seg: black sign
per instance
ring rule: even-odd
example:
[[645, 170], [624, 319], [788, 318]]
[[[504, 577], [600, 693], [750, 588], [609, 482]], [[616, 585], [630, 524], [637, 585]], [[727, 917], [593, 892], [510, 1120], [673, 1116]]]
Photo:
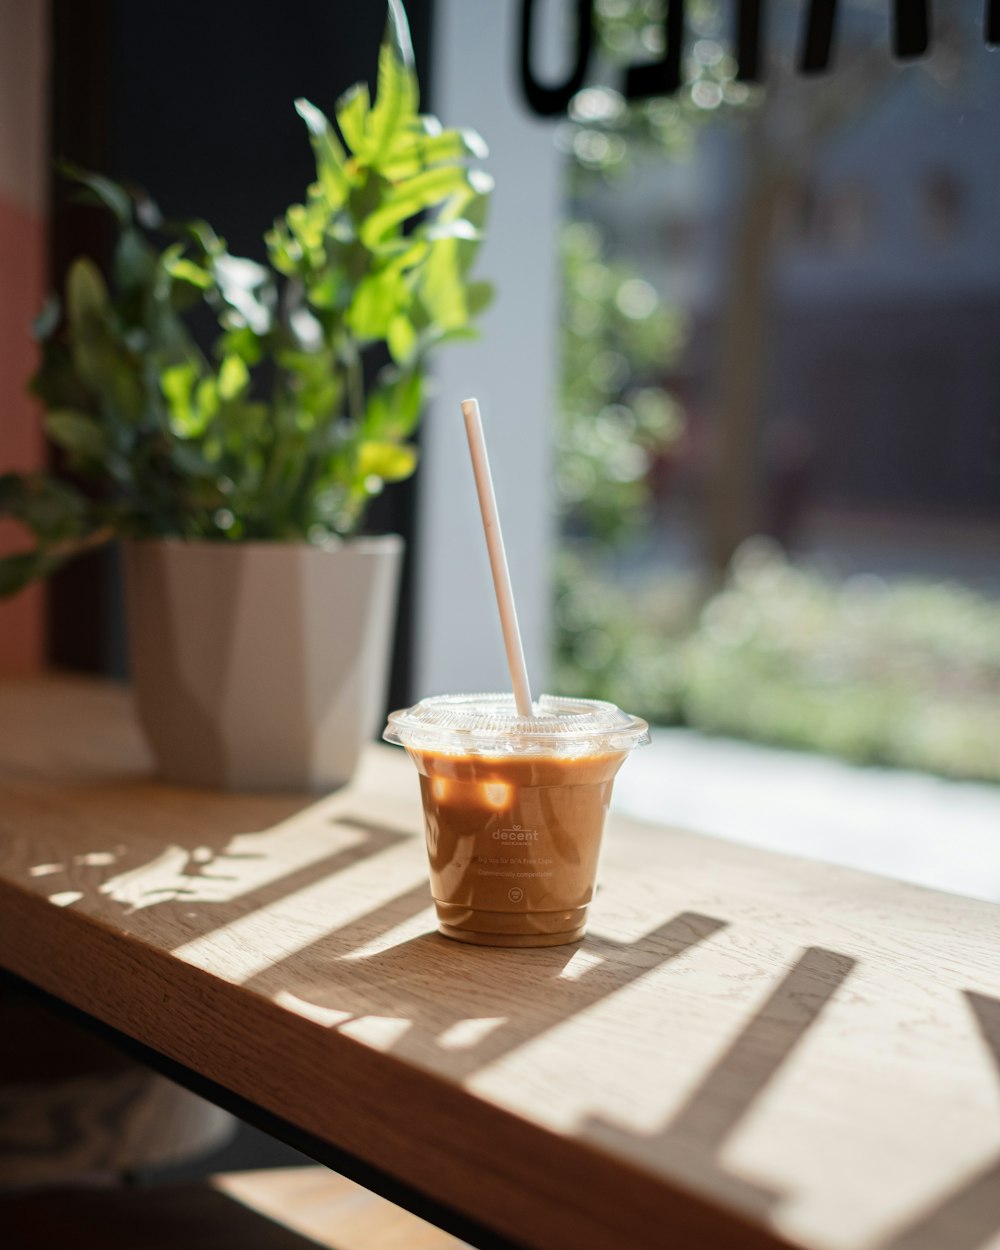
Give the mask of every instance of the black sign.
[[[522, 88], [529, 107], [540, 116], [564, 114], [571, 100], [585, 82], [593, 48], [593, 0], [559, 0], [575, 7], [572, 68], [564, 82], [553, 85], [540, 82], [534, 72], [535, 15], [540, 0], [522, 0], [520, 42], [520, 68]], [[630, 66], [624, 73], [623, 94], [630, 101], [675, 94], [681, 86], [685, 29], [683, 0], [666, 0], [663, 19], [663, 53], [658, 61]], [[805, 74], [823, 73], [830, 67], [835, 40], [837, 0], [805, 0], [799, 68]], [[764, 75], [761, 42], [762, 21], [766, 0], [731, 0], [735, 8], [735, 42], [736, 78], [745, 82], [759, 82]], [[892, 52], [901, 60], [924, 56], [931, 42], [930, 0], [893, 0]], [[985, 0], [984, 39], [991, 46], [1000, 45], [1000, 0]]]

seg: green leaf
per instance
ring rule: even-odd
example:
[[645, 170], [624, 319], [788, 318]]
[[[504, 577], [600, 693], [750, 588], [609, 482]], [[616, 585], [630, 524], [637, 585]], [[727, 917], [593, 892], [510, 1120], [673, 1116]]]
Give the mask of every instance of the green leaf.
[[376, 255], [400, 271], [420, 264], [428, 254], [433, 243], [449, 238], [479, 243], [482, 233], [468, 220], [460, 218], [448, 221], [433, 221], [416, 229], [406, 236], [394, 238], [376, 247]]
[[485, 159], [488, 155], [488, 147], [477, 132], [468, 129], [447, 131], [430, 135], [423, 132], [413, 132], [404, 140], [399, 140], [379, 166], [387, 177], [394, 179], [411, 176], [423, 168], [428, 168], [443, 162], [453, 162], [468, 159]]
[[419, 297], [433, 323], [438, 327], [448, 330], [466, 326], [470, 316], [457, 242], [453, 240], [444, 240], [435, 246], [421, 274], [419, 289]]
[[[211, 420], [220, 409], [221, 376], [227, 372], [227, 383], [235, 386], [241, 369], [246, 375], [246, 367], [238, 356], [230, 356], [224, 361], [219, 382], [212, 376], [198, 378], [198, 370], [190, 363], [183, 363], [163, 370], [160, 380], [161, 389], [169, 404], [171, 431], [180, 439], [199, 438], [203, 436]], [[227, 371], [228, 361], [236, 362]]]
[[78, 333], [82, 331], [87, 319], [104, 319], [109, 311], [110, 303], [106, 285], [100, 271], [94, 262], [86, 257], [79, 257], [71, 264], [67, 278], [67, 309], [71, 330]]
[[361, 340], [373, 340], [384, 339], [394, 318], [405, 311], [410, 301], [409, 293], [400, 275], [393, 270], [387, 269], [367, 276], [358, 286], [346, 316], [347, 325]]
[[250, 376], [246, 364], [238, 355], [230, 355], [224, 358], [219, 372], [218, 383], [218, 392], [221, 399], [225, 401], [235, 400], [249, 386]]
[[467, 191], [452, 198], [442, 209], [434, 225], [435, 229], [441, 231], [440, 237], [448, 237], [444, 231], [447, 224], [462, 221], [472, 230], [465, 229], [453, 234], [458, 243], [455, 254], [459, 270], [464, 275], [469, 271], [476, 256], [484, 234], [489, 208], [489, 196], [493, 184], [491, 178], [476, 169], [470, 172], [470, 185]]
[[287, 210], [286, 219], [289, 228], [305, 254], [311, 254], [311, 259], [317, 262], [321, 260], [325, 224], [327, 215], [322, 206], [294, 204]]
[[225, 250], [225, 244], [218, 236], [211, 224], [201, 218], [185, 222], [185, 231], [207, 257], [222, 254]]
[[249, 366], [256, 365], [263, 358], [264, 346], [259, 337], [248, 327], [242, 327], [226, 332], [223, 337], [222, 342], [223, 351], [227, 355], [237, 355]]
[[202, 431], [206, 428], [208, 423], [218, 412], [220, 405], [219, 387], [214, 377], [203, 377], [195, 389], [194, 405], [197, 411]]
[[367, 441], [361, 443], [358, 452], [356, 471], [362, 482], [369, 478], [378, 478], [388, 482], [402, 480], [412, 475], [417, 463], [417, 450], [412, 446], [383, 442]]
[[43, 543], [57, 542], [82, 534], [93, 528], [90, 518], [91, 503], [74, 487], [44, 472], [30, 474], [0, 474], [0, 515], [12, 518], [28, 528]]
[[312, 384], [316, 384], [331, 373], [334, 367], [331, 352], [312, 352], [301, 350], [284, 349], [277, 355], [277, 362], [280, 367], [301, 377]]
[[208, 290], [215, 284], [211, 273], [188, 258], [180, 257], [164, 261], [164, 266], [173, 278], [189, 283], [201, 290]]
[[250, 260], [223, 253], [212, 259], [212, 273], [224, 301], [238, 314], [239, 320], [258, 335], [266, 334], [272, 327], [274, 307], [277, 297], [270, 272], [262, 265]]
[[402, 312], [392, 317], [389, 323], [387, 331], [387, 343], [393, 359], [399, 364], [407, 364], [412, 356], [417, 344], [417, 334], [409, 318]]
[[171, 419], [170, 424], [173, 431], [181, 437], [193, 437], [201, 432], [202, 424], [194, 410], [193, 401], [193, 394], [198, 372], [192, 364], [186, 362], [163, 369], [160, 378], [161, 390], [168, 403]]
[[415, 60], [409, 26], [404, 7], [400, 0], [388, 0], [387, 24], [383, 42], [391, 47], [397, 59], [404, 67], [412, 69], [415, 64]]
[[79, 377], [90, 390], [113, 408], [121, 416], [135, 421], [143, 410], [142, 384], [137, 374], [139, 364], [132, 358], [117, 329], [106, 286], [98, 268], [87, 258], [78, 258], [70, 268], [67, 281], [67, 313], [72, 362]]
[[451, 197], [475, 190], [472, 175], [478, 171], [469, 171], [462, 167], [448, 165], [428, 170], [398, 184], [388, 196], [382, 206], [370, 213], [362, 223], [360, 233], [365, 246], [373, 249], [382, 241], [388, 232], [415, 215], [432, 207]]
[[277, 364], [286, 372], [285, 387], [291, 396], [297, 422], [301, 429], [303, 420], [311, 428], [335, 415], [339, 409], [344, 381], [343, 374], [339, 370], [332, 350], [310, 351], [284, 349], [277, 355]]
[[126, 230], [132, 223], [132, 199], [124, 187], [103, 175], [91, 173], [69, 162], [62, 162], [59, 167], [61, 172], [70, 179], [85, 187], [95, 199], [114, 214], [121, 229]]
[[367, 146], [367, 128], [370, 111], [370, 99], [367, 84], [358, 83], [348, 89], [338, 100], [335, 111], [338, 124], [346, 144], [355, 156], [361, 158], [365, 153]]
[[321, 271], [318, 279], [308, 282], [306, 286], [306, 296], [310, 304], [316, 308], [332, 310], [342, 308], [350, 291], [350, 284], [345, 274], [340, 270], [332, 266]]
[[[376, 101], [371, 113], [368, 130], [370, 139], [369, 160], [372, 167], [379, 168], [381, 160], [390, 154], [399, 140], [408, 137], [400, 130], [416, 113], [419, 102], [419, 90], [412, 62], [408, 64], [403, 61], [395, 35], [393, 12], [391, 8], [384, 40], [380, 49]], [[405, 15], [401, 19], [405, 26]]]
[[423, 399], [423, 377], [419, 370], [414, 370], [392, 380], [393, 371], [385, 370], [380, 375], [379, 384], [370, 391], [363, 428], [363, 437], [377, 442], [397, 442], [409, 436], [416, 427], [420, 416]]
[[313, 353], [300, 350], [284, 349], [277, 354], [277, 363], [281, 368], [310, 380], [318, 380], [329, 368], [329, 356], [324, 353]]
[[269, 404], [257, 401], [234, 403], [228, 407], [226, 413], [227, 428], [231, 431], [230, 447], [234, 455], [241, 459], [250, 459], [254, 450], [253, 441], [270, 423], [273, 410]]
[[350, 191], [351, 184], [345, 169], [346, 155], [328, 119], [319, 109], [303, 97], [295, 101], [296, 110], [305, 122], [308, 129], [315, 157], [318, 176], [330, 209], [334, 210], [344, 203]]
[[297, 276], [303, 257], [301, 246], [291, 235], [283, 222], [276, 222], [273, 228], [265, 234], [264, 238], [270, 260], [275, 269], [288, 276]]
[[44, 429], [53, 442], [80, 460], [100, 460], [106, 450], [107, 442], [105, 433], [95, 419], [85, 414], [66, 409], [51, 411], [45, 414], [43, 421]]
[[475, 195], [462, 206], [463, 220], [475, 228], [473, 236], [461, 231], [452, 237], [444, 236], [434, 243], [431, 253], [420, 274], [418, 292], [421, 303], [438, 329], [451, 330], [460, 328], [487, 306], [492, 296], [492, 287], [487, 283], [466, 284], [465, 277], [477, 253], [487, 202], [484, 196]]
[[119, 286], [126, 291], [139, 291], [150, 283], [154, 276], [157, 262], [155, 254], [137, 230], [128, 229], [121, 234], [115, 251], [113, 264], [114, 276]]
[[341, 401], [343, 388], [341, 380], [336, 375], [326, 374], [317, 382], [302, 389], [297, 396], [299, 412], [297, 420], [300, 428], [314, 428], [318, 422], [327, 420], [337, 412]]

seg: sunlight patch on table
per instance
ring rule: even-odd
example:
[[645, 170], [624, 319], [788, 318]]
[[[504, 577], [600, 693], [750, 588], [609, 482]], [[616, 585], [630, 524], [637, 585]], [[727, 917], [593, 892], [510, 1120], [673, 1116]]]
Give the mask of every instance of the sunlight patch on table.
[[[898, 971], [866, 965], [855, 974], [850, 993], [827, 1004], [821, 1027], [812, 1031], [760, 1100], [756, 1112], [732, 1136], [722, 1157], [741, 1176], [762, 1177], [786, 1194], [775, 1221], [794, 1241], [819, 1242], [829, 1228], [837, 1228], [837, 1245], [878, 1244], [897, 1227], [917, 1216], [913, 1195], [922, 1195], [920, 1206], [930, 1208], [1000, 1156], [1000, 1092], [990, 1056], [959, 992], [927, 979], [919, 1001], [896, 999]], [[824, 1182], [830, 1175], [851, 1175], [862, 1139], [870, 1152], [875, 1144], [879, 1161], [877, 1183], [854, 1186], [848, 1210], [835, 1189]], [[992, 1117], [984, 1101], [985, 1082], [991, 1081]], [[948, 1098], [941, 1098], [942, 1081], [947, 1081]]]
[[566, 965], [559, 974], [559, 979], [565, 981], [577, 981], [606, 961], [604, 956], [582, 948], [575, 951]]
[[412, 1026], [412, 1020], [397, 1017], [363, 1016], [346, 1022], [338, 1027], [340, 1033], [372, 1046], [380, 1050], [390, 1050]]
[[257, 908], [175, 949], [176, 956], [239, 985], [343, 928], [353, 926], [378, 909], [390, 907], [394, 898], [415, 886], [422, 878], [422, 865], [416, 866], [408, 843], [398, 844], [328, 875], [300, 889]]
[[51, 875], [65, 871], [65, 866], [61, 863], [46, 863], [33, 866], [29, 868], [28, 873], [32, 878], [36, 878]]
[[507, 1023], [508, 1017], [499, 1017], [474, 1018], [459, 1020], [444, 1030], [437, 1038], [437, 1045], [444, 1050], [464, 1050], [471, 1049], [478, 1045], [490, 1034]]
[[[544, 1106], [544, 1120], [564, 1131], [590, 1133], [586, 1126], [596, 1122], [641, 1141], [662, 1132], [775, 988], [774, 971], [749, 964], [732, 933], [726, 930], [676, 958], [652, 965], [628, 984], [618, 985], [601, 965], [606, 961], [581, 949], [577, 955], [587, 955], [592, 967], [569, 979], [563, 1012], [557, 1015], [553, 1003], [551, 1023], [530, 1040], [474, 1073], [468, 1083], [478, 1094], [510, 1104], [513, 1098], [516, 1110], [533, 1119]], [[628, 1064], [607, 1063], [598, 1082], [593, 1080], [591, 1038], [613, 1035], [617, 1020], [630, 1019], [636, 1044], [630, 1049]], [[537, 1074], [551, 1071], [554, 1065], [564, 1076], [557, 1086], [544, 1083]]]
[[76, 891], [65, 891], [50, 895], [48, 901], [59, 907], [67, 907], [78, 901], [84, 897], [82, 892]]
[[280, 990], [274, 996], [274, 1003], [317, 1024], [326, 1027], [334, 1027], [342, 1024], [352, 1018], [352, 1013], [322, 1006], [303, 999], [285, 990]]
[[429, 902], [427, 906], [399, 923], [376, 934], [368, 941], [359, 941], [344, 957], [345, 962], [353, 962], [367, 959], [412, 941], [436, 930], [436, 918], [434, 913], [433, 904]]
[[336, 853], [354, 848], [366, 839], [361, 830], [329, 826], [314, 829], [311, 838], [295, 839], [271, 830], [264, 833], [235, 835], [220, 852], [204, 845], [188, 848], [172, 844], [148, 862], [111, 877], [100, 886], [101, 893], [133, 912], [161, 904], [180, 900], [192, 904], [218, 904], [229, 903]]

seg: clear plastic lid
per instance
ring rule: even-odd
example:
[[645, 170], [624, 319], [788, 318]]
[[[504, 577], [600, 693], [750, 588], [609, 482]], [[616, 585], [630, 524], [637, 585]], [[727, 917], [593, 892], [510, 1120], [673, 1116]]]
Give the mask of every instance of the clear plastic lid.
[[529, 719], [519, 716], [511, 693], [438, 696], [424, 699], [412, 707], [391, 713], [383, 736], [386, 741], [407, 747], [456, 754], [498, 755], [515, 754], [575, 755], [629, 750], [649, 742], [648, 723], [604, 701], [543, 695], [534, 703], [535, 715]]

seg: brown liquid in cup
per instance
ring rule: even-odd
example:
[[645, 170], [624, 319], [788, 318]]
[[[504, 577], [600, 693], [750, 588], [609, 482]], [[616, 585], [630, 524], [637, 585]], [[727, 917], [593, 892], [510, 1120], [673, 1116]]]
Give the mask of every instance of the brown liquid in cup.
[[424, 807], [431, 882], [441, 932], [456, 939], [477, 944], [513, 946], [558, 945], [583, 936], [588, 905], [593, 895], [601, 839], [615, 776], [627, 752], [568, 757], [528, 755], [518, 757], [464, 756], [407, 748], [419, 772]]

